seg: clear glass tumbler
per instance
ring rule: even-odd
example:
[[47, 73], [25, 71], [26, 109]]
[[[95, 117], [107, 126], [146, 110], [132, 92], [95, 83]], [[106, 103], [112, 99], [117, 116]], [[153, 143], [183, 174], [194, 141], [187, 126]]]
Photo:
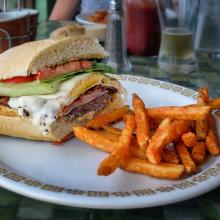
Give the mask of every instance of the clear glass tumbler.
[[198, 18], [195, 35], [195, 50], [198, 57], [208, 63], [212, 68], [220, 70], [220, 24], [219, 20], [220, 16], [219, 14], [220, 10], [220, 1], [218, 0], [200, 0], [199, 12], [198, 13]]
[[199, 0], [156, 0], [157, 4], [161, 27], [161, 42], [158, 60], [158, 66], [165, 71], [171, 73], [177, 73], [175, 72], [184, 73], [189, 73], [197, 69], [197, 63], [193, 43], [194, 34], [197, 12], [198, 10]]

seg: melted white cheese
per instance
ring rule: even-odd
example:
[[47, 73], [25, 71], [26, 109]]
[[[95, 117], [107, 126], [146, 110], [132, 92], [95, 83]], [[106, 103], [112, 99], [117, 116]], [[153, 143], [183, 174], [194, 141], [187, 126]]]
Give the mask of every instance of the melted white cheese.
[[45, 95], [27, 96], [16, 97], [9, 100], [8, 105], [13, 109], [18, 110], [18, 114], [22, 117], [29, 115], [33, 123], [38, 126], [43, 134], [48, 134], [50, 125], [56, 120], [57, 113], [60, 111], [62, 105], [63, 106], [69, 104], [71, 100], [69, 94], [74, 86], [75, 86], [80, 82], [78, 81], [84, 80], [89, 77], [92, 73], [86, 73], [88, 74], [83, 74], [76, 76], [69, 80], [64, 82], [60, 85], [59, 89], [56, 93], [52, 94]]

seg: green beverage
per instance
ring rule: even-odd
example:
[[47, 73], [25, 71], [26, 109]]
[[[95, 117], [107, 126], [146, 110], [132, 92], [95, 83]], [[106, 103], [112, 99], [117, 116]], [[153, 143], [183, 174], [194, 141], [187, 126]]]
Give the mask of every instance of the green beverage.
[[193, 37], [192, 32], [187, 31], [186, 29], [180, 28], [168, 28], [162, 32], [161, 48], [160, 52], [160, 56], [166, 58], [172, 57], [176, 59], [176, 60], [180, 59], [181, 60], [182, 59], [186, 60], [187, 59], [191, 59], [193, 55]]
[[197, 13], [199, 5], [199, 0], [180, 0], [176, 1], [172, 0], [156, 0], [162, 33], [161, 36], [161, 41], [160, 50], [158, 58], [158, 64], [159, 68], [169, 73], [180, 73], [187, 74], [196, 70], [198, 66], [194, 50], [194, 37], [194, 30], [195, 24], [197, 20]]
[[159, 55], [158, 60], [158, 64], [160, 68], [168, 72], [173, 73], [180, 72], [184, 73], [188, 73], [195, 70], [197, 67], [196, 59], [195, 54], [193, 48], [193, 36], [192, 32], [188, 31], [187, 29], [181, 28], [166, 28], [166, 29], [162, 31], [161, 43]]

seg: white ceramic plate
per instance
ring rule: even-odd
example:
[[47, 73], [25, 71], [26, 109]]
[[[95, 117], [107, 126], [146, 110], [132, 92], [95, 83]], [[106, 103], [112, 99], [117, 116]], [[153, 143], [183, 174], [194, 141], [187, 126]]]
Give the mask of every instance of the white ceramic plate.
[[[137, 174], [128, 173], [119, 169], [113, 174], [107, 177], [101, 177], [96, 175], [96, 171], [99, 163], [108, 155], [83, 143], [76, 139], [70, 141], [62, 146], [57, 147], [47, 143], [35, 141], [31, 141], [7, 137], [0, 137], [0, 186], [26, 196], [45, 201], [60, 204], [78, 207], [114, 209], [146, 207], [168, 204], [188, 199], [212, 190], [220, 184], [220, 157], [210, 157], [197, 174], [175, 181], [159, 179]], [[123, 75], [119, 77], [123, 85], [128, 90], [128, 102], [131, 103], [131, 94], [135, 92], [140, 95], [148, 106], [177, 105], [183, 105], [195, 102], [196, 92], [192, 90], [169, 83], [141, 77]], [[220, 120], [216, 114], [216, 119], [218, 123], [218, 132], [220, 135]]]
[[81, 24], [93, 24], [91, 25], [97, 24], [95, 25], [100, 24], [105, 25], [105, 24], [93, 22], [93, 21], [88, 20], [88, 16], [90, 16], [94, 13], [87, 13], [83, 14], [79, 14], [75, 16], [76, 21]]

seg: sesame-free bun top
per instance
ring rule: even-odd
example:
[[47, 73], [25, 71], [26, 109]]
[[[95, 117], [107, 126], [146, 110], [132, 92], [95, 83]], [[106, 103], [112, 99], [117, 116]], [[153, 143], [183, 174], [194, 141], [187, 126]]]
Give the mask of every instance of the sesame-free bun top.
[[0, 80], [9, 79], [18, 76], [28, 76], [37, 72], [41, 68], [54, 66], [68, 62], [71, 60], [89, 59], [93, 58], [102, 59], [108, 55], [98, 41], [90, 36], [85, 35], [83, 36], [75, 37], [63, 39], [58, 41], [50, 39], [35, 41], [23, 44], [12, 48], [6, 51], [0, 55]]

